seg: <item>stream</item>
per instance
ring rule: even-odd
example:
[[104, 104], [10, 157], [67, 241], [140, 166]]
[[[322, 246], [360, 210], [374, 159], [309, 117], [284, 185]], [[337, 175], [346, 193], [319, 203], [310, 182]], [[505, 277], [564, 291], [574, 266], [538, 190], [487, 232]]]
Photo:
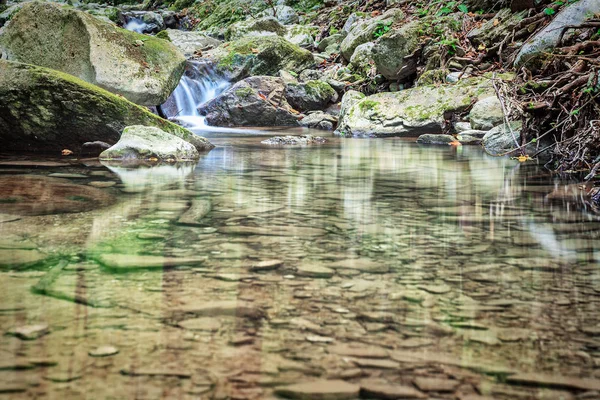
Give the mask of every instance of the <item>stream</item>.
[[399, 139], [341, 139], [329, 136], [326, 144], [307, 147], [268, 147], [259, 142], [276, 133], [300, 133], [289, 130], [259, 134], [207, 134], [217, 147], [194, 164], [132, 169], [91, 161], [69, 164], [59, 160], [1, 159], [0, 328], [7, 334], [1, 338], [0, 393], [10, 392], [10, 398], [110, 398], [271, 398], [288, 386], [326, 378], [326, 387], [343, 380], [363, 390], [407, 390], [407, 398], [474, 399], [479, 395], [500, 399], [571, 399], [578, 394], [597, 393], [596, 367], [600, 354], [600, 275], [598, 271], [600, 223], [578, 197], [578, 188], [548, 175], [543, 168], [485, 155], [476, 147], [424, 147]]

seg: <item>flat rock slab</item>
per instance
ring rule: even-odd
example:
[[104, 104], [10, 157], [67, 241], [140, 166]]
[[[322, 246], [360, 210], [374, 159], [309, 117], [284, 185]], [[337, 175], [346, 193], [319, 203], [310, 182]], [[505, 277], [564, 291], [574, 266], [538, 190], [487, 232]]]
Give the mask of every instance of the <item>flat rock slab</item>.
[[276, 388], [275, 393], [286, 398], [304, 400], [351, 400], [358, 397], [360, 389], [358, 385], [353, 384], [340, 380], [317, 380], [317, 381], [302, 383]]
[[200, 304], [194, 304], [182, 306], [173, 310], [174, 314], [191, 314], [201, 317], [230, 316], [250, 318], [262, 318], [264, 315], [263, 311], [259, 308], [248, 303], [233, 301], [213, 301]]
[[189, 379], [192, 377], [192, 373], [188, 371], [184, 370], [178, 370], [174, 368], [158, 367], [160, 368], [144, 367], [127, 367], [120, 370], [122, 375], [133, 376], [140, 376], [163, 377], [175, 377], [183, 379]]
[[221, 322], [215, 318], [207, 317], [201, 317], [182, 321], [177, 325], [183, 328], [194, 331], [208, 331], [212, 332], [217, 331], [221, 328]]
[[303, 264], [297, 267], [296, 275], [304, 277], [321, 278], [331, 278], [335, 274], [334, 270], [323, 266], [317, 265], [307, 264]]
[[301, 237], [321, 236], [325, 234], [325, 230], [317, 228], [305, 227], [281, 226], [263, 227], [243, 226], [226, 226], [218, 228], [218, 232], [223, 234], [242, 235], [278, 236]]
[[14, 249], [0, 249], [0, 267], [14, 268], [17, 267], [25, 267], [34, 265], [42, 261], [46, 258], [46, 255], [36, 250]]
[[400, 363], [391, 360], [373, 359], [361, 359], [357, 358], [351, 360], [355, 365], [362, 368], [381, 369], [400, 369]]
[[428, 391], [443, 392], [452, 392], [460, 385], [460, 381], [449, 379], [430, 377], [418, 377], [414, 379], [414, 383], [420, 390], [428, 392]]
[[507, 378], [508, 383], [527, 385], [541, 387], [557, 388], [581, 390], [598, 391], [600, 390], [600, 380], [587, 378], [567, 377], [560, 375], [556, 375], [537, 373], [522, 373], [518, 374], [512, 375]]
[[348, 269], [355, 270], [367, 273], [379, 274], [388, 273], [390, 267], [380, 262], [379, 262], [368, 259], [359, 258], [357, 259], [349, 259], [329, 264], [328, 263], [328, 267], [335, 269]]
[[198, 200], [193, 200], [192, 204], [188, 210], [179, 218], [178, 222], [179, 224], [192, 226], [201, 225], [201, 221], [205, 216], [209, 214], [212, 208], [212, 204], [210, 200], [200, 199]]
[[102, 254], [96, 259], [99, 263], [108, 268], [119, 271], [125, 271], [141, 269], [157, 269], [182, 266], [197, 265], [203, 263], [207, 259], [204, 257], [182, 257], [178, 258], [174, 257], [149, 256], [139, 255], [114, 254]]
[[278, 259], [273, 259], [275, 260], [265, 260], [252, 265], [250, 268], [251, 271], [255, 271], [257, 272], [274, 270], [279, 268], [283, 265], [283, 261]]
[[36, 325], [30, 325], [18, 327], [12, 329], [7, 332], [7, 334], [17, 337], [23, 340], [34, 340], [39, 338], [49, 333], [50, 331], [48, 324], [38, 324]]
[[383, 399], [388, 399], [392, 400], [399, 399], [419, 399], [428, 398], [425, 394], [420, 392], [413, 387], [402, 385], [376, 381], [363, 381], [360, 385], [361, 389], [360, 390], [361, 396], [366, 398]]
[[116, 347], [108, 345], [104, 345], [106, 346], [101, 346], [88, 352], [89, 355], [93, 357], [106, 357], [118, 354], [120, 352], [119, 351]]
[[328, 351], [331, 353], [343, 356], [352, 357], [363, 358], [380, 359], [384, 359], [389, 357], [389, 353], [385, 349], [373, 346], [354, 346], [347, 344], [339, 344], [337, 345], [328, 347]]

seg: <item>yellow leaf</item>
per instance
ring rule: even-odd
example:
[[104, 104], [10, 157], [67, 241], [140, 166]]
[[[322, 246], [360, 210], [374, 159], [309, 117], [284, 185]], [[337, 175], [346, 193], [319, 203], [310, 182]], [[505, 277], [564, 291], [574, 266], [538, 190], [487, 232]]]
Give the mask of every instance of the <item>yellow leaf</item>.
[[493, 23], [493, 26], [498, 26], [500, 22], [499, 21], [498, 19], [495, 19]]
[[520, 162], [524, 162], [529, 161], [532, 159], [527, 155], [520, 155], [522, 156], [518, 156], [517, 159]]
[[483, 44], [481, 44], [478, 46], [478, 50], [481, 51], [485, 50], [486, 48], [487, 47]]
[[61, 153], [64, 156], [72, 155], [73, 153], [74, 152], [68, 149], [63, 149]]

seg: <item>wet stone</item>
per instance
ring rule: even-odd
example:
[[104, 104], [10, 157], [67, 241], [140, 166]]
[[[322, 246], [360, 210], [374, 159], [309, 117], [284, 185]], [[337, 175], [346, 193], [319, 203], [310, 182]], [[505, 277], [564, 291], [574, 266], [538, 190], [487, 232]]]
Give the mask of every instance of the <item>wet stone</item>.
[[201, 264], [206, 261], [206, 257], [183, 257], [179, 258], [175, 257], [148, 256], [142, 255], [112, 254], [102, 254], [96, 259], [99, 263], [108, 268], [119, 271], [126, 271], [140, 269], [159, 269], [173, 267]]
[[362, 358], [383, 359], [389, 357], [388, 353], [385, 349], [377, 347], [371, 346], [358, 345], [342, 344], [337, 345], [328, 347], [327, 349], [330, 353], [339, 355], [344, 356]]
[[275, 270], [279, 268], [283, 265], [283, 261], [281, 260], [275, 259], [273, 260], [267, 260], [255, 263], [250, 268], [251, 271], [259, 272], [264, 271], [268, 271]]
[[183, 328], [194, 331], [208, 331], [212, 332], [217, 331], [221, 328], [221, 324], [219, 320], [214, 318], [204, 317], [202, 318], [198, 318], [182, 321], [177, 325]]
[[275, 389], [276, 394], [286, 398], [302, 400], [352, 400], [358, 397], [360, 388], [358, 385], [353, 384], [340, 380], [319, 380], [317, 381], [309, 382], [280, 387]]
[[302, 264], [297, 267], [296, 274], [298, 276], [304, 277], [319, 278], [330, 278], [334, 275], [335, 271], [332, 269], [322, 266], [314, 264]]
[[428, 392], [432, 391], [437, 392], [452, 392], [460, 385], [460, 381], [450, 379], [440, 378], [418, 377], [414, 379], [414, 383], [420, 390]]
[[88, 352], [89, 355], [93, 357], [106, 357], [115, 355], [119, 353], [119, 351], [116, 347], [108, 345], [104, 345], [106, 346], [101, 346], [94, 349]]
[[36, 250], [10, 249], [0, 249], [0, 267], [9, 268], [24, 268], [35, 265], [41, 262], [46, 259], [46, 255]]
[[370, 380], [365, 380], [360, 382], [360, 392], [362, 397], [376, 399], [387, 399], [391, 400], [400, 399], [423, 399], [428, 397], [425, 394], [420, 392], [414, 388], [406, 385], [388, 383], [384, 381]]
[[48, 324], [38, 324], [36, 325], [30, 325], [18, 327], [12, 329], [7, 332], [8, 335], [11, 335], [23, 340], [34, 340], [39, 338], [51, 332]]

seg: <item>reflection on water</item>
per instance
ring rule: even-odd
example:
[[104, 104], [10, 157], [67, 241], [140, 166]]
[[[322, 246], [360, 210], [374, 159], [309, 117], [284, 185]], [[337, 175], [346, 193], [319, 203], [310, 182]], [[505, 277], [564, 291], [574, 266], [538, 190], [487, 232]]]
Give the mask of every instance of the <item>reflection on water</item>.
[[0, 178], [17, 180], [21, 174], [70, 181], [70, 185], [97, 190], [113, 200], [64, 214], [64, 199], [55, 190], [40, 199], [48, 205], [60, 204], [51, 215], [18, 214], [19, 199], [0, 193], [0, 328], [7, 334], [0, 339], [0, 393], [10, 392], [11, 398], [107, 399], [111, 398], [268, 399], [286, 395], [297, 398], [565, 399], [599, 398], [600, 322], [599, 223], [577, 194], [556, 196], [567, 183], [550, 178], [539, 168], [484, 156], [478, 148], [421, 147], [398, 140], [342, 140], [315, 147], [270, 148], [260, 144], [261, 136], [210, 139], [220, 146], [204, 156], [196, 166], [166, 166], [136, 169], [103, 165], [37, 169], [0, 167]]

